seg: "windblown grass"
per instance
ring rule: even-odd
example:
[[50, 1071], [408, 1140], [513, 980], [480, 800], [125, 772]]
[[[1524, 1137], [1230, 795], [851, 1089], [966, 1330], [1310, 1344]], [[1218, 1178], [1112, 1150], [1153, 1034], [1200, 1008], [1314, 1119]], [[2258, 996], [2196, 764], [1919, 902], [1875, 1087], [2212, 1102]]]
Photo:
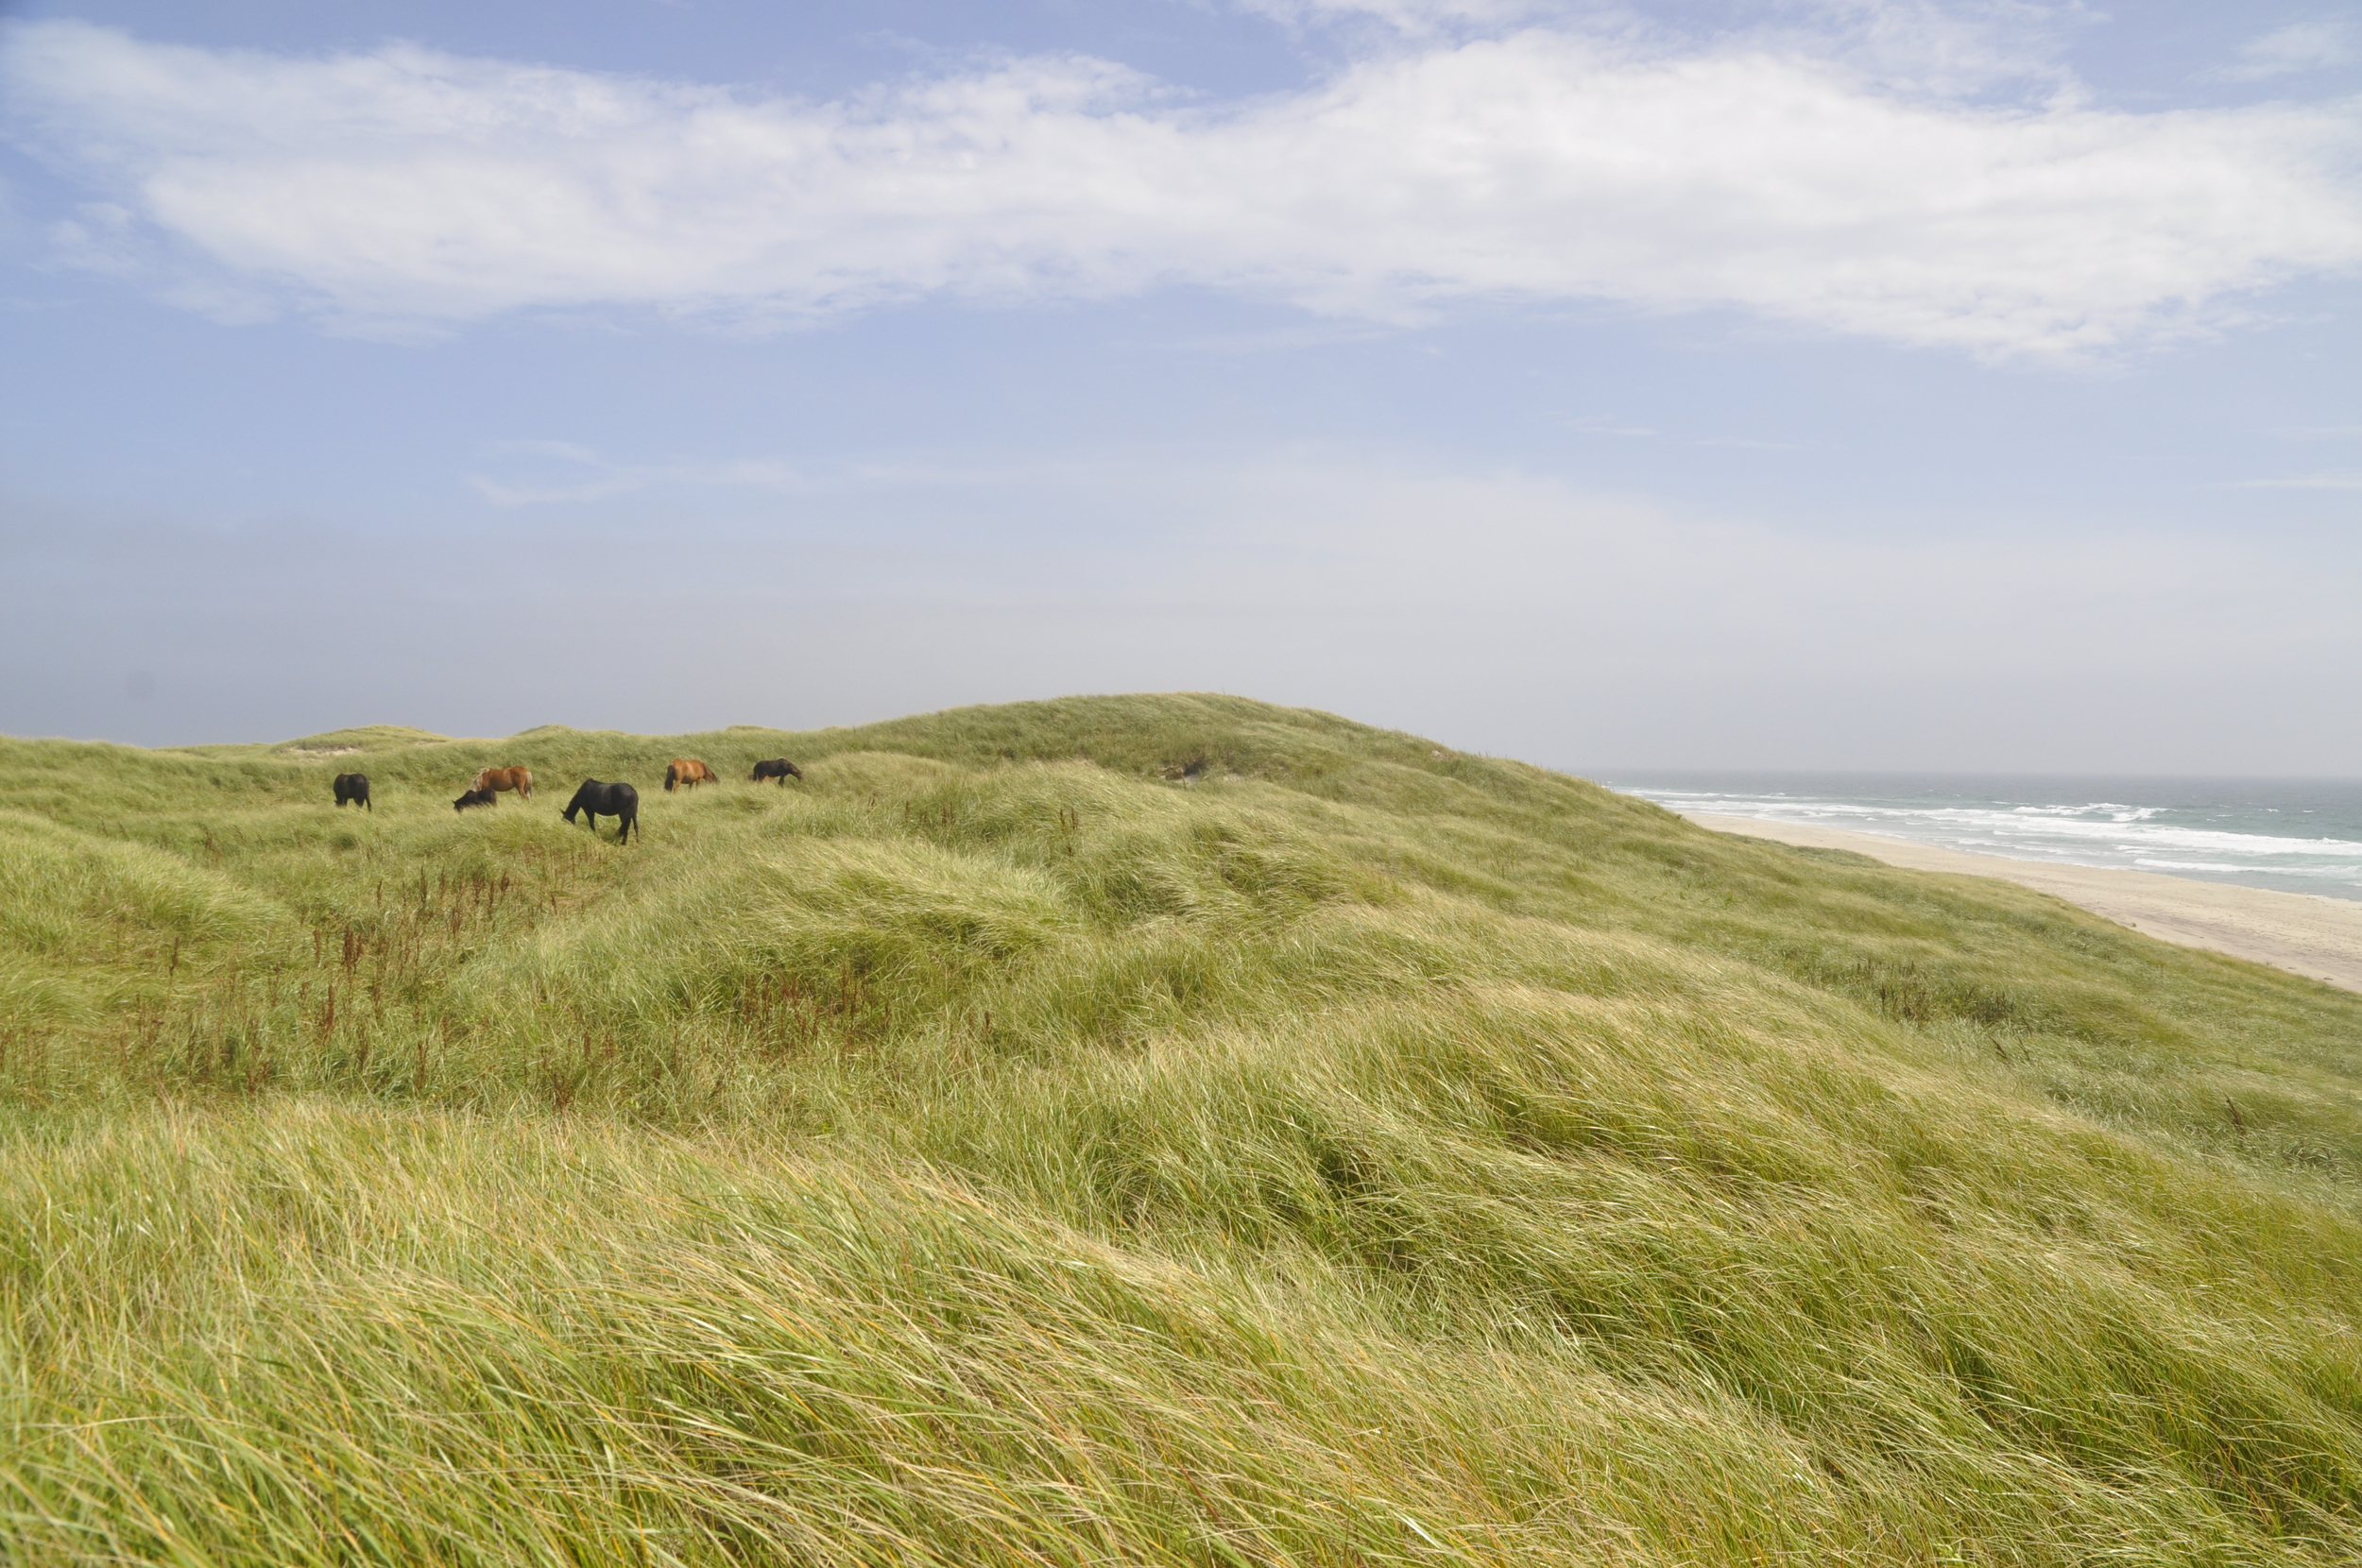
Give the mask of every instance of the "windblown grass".
[[[374, 727], [271, 747], [160, 751], [0, 741], [0, 1386], [11, 1405], [0, 1556], [27, 1562], [2347, 1562], [2362, 1556], [2362, 997], [2157, 943], [2020, 889], [1715, 836], [1583, 782], [1317, 715], [1219, 697], [1019, 704], [801, 736], [749, 729], [663, 740], [549, 728], [496, 743]], [[580, 775], [640, 781], [647, 837], [624, 848], [555, 814]], [[476, 767], [528, 764], [543, 793], [462, 817], [447, 802]], [[669, 797], [651, 784], [672, 755], [703, 756], [728, 782]], [[377, 812], [335, 811], [326, 780], [358, 765], [376, 781]], [[744, 783], [752, 759], [785, 753], [807, 769], [802, 786]]]

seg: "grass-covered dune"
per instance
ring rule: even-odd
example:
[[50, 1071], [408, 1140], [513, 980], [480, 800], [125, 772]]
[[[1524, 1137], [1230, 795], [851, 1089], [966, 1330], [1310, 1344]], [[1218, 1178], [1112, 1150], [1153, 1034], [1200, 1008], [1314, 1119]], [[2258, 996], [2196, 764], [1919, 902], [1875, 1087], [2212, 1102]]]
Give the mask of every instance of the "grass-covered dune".
[[[2142, 937], [2023, 890], [1711, 834], [1583, 781], [1315, 714], [1226, 698], [1168, 695], [1020, 704], [796, 736], [757, 728], [666, 739], [552, 728], [488, 742], [372, 727], [278, 745], [165, 749], [0, 741], [0, 1561], [29, 1563], [2353, 1563], [2362, 1552], [2362, 997]], [[557, 818], [582, 775], [637, 782], [645, 837], [625, 847]], [[539, 797], [459, 815], [448, 803], [477, 766], [531, 766]], [[729, 781], [671, 796], [655, 787], [670, 756], [701, 756]], [[358, 766], [376, 783], [372, 814], [331, 806], [329, 776]], [[802, 784], [744, 783], [751, 760], [787, 754]]]

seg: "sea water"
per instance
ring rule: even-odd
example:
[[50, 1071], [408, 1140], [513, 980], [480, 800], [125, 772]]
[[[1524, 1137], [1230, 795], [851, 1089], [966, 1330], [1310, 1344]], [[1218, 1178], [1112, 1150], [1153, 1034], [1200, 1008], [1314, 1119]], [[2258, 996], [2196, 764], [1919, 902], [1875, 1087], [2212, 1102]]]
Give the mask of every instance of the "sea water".
[[2163, 874], [2362, 900], [2362, 781], [2208, 778], [1674, 772], [1633, 770], [1591, 775], [1600, 782], [1685, 812], [1716, 813], [1890, 836], [1963, 852]]

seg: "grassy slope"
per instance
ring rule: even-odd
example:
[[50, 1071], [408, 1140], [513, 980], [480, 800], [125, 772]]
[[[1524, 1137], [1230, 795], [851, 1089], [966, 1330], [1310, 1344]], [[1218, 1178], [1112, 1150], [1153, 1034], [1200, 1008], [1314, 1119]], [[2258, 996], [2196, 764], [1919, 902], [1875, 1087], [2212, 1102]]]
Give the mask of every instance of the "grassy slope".
[[[2339, 1562], [2362, 1554], [2362, 997], [2143, 938], [2020, 889], [1710, 834], [1580, 781], [1307, 712], [1177, 695], [1018, 705], [798, 736], [754, 729], [662, 740], [553, 728], [493, 743], [378, 726], [273, 747], [131, 748], [0, 741], [0, 1273], [12, 1446], [0, 1474], [15, 1561], [1634, 1561]], [[641, 783], [646, 838], [622, 850], [555, 814], [585, 774]], [[516, 761], [541, 776], [540, 797], [458, 817], [447, 803], [475, 767]], [[374, 814], [332, 809], [328, 777], [359, 766], [376, 781]], [[731, 781], [667, 797], [652, 782], [686, 753]], [[743, 783], [752, 759], [786, 753], [807, 768], [803, 786]]]

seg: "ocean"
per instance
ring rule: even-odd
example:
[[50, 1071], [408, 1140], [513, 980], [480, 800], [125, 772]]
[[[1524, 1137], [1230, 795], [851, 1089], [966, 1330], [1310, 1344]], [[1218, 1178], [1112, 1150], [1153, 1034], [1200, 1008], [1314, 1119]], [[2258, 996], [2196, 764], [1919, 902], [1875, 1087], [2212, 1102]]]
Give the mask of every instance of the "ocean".
[[2256, 887], [2362, 900], [2362, 780], [1692, 772], [1636, 770], [1589, 774], [1600, 782], [1686, 812], [1718, 813], [1890, 836], [1960, 851], [2023, 860], [2137, 870]]

